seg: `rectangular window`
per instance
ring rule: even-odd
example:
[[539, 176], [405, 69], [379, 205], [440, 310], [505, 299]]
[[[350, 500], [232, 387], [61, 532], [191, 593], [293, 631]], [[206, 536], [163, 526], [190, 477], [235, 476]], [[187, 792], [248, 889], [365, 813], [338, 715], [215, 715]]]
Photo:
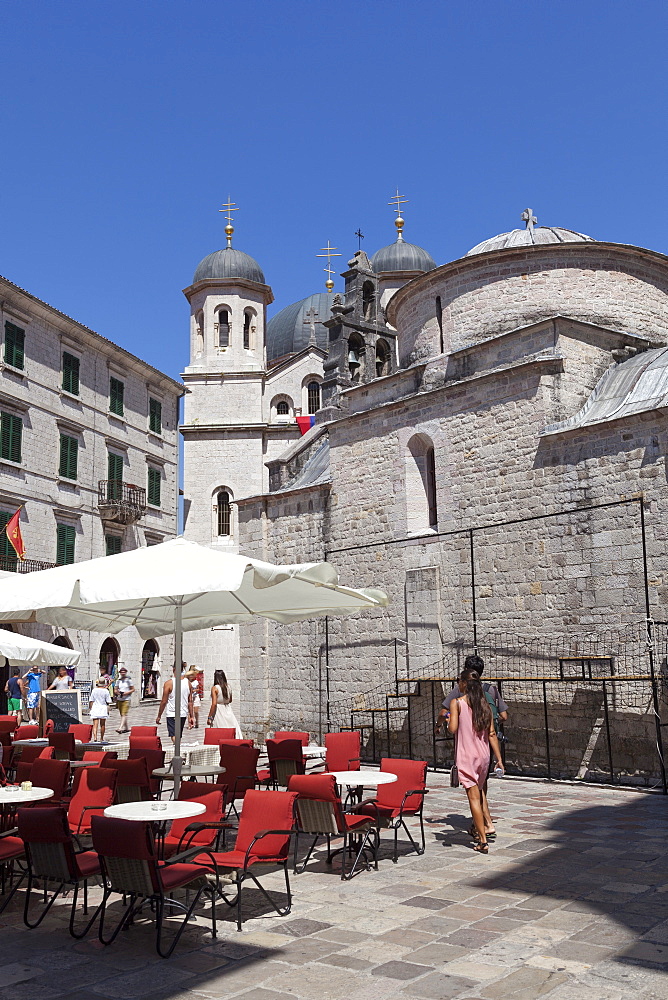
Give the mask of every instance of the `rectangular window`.
[[24, 365], [24, 345], [25, 331], [9, 321], [5, 321], [5, 338], [4, 359], [5, 363], [23, 371]]
[[105, 535], [106, 556], [118, 554], [121, 552], [121, 540], [120, 536], [112, 535]]
[[151, 431], [157, 434], [162, 434], [162, 429], [161, 402], [155, 399], [151, 398], [149, 400], [149, 427]]
[[57, 523], [57, 550], [56, 561], [58, 565], [64, 565], [74, 563], [75, 539], [75, 527], [67, 524]]
[[20, 463], [21, 459], [22, 427], [22, 419], [15, 415], [4, 412], [0, 413], [0, 457], [13, 462]]
[[78, 439], [64, 434], [60, 434], [60, 449], [59, 476], [72, 480], [77, 480], [78, 464]]
[[15, 550], [9, 541], [6, 531], [6, 526], [12, 514], [5, 511], [0, 511], [0, 569], [5, 572], [16, 572], [18, 558]]
[[63, 372], [62, 389], [74, 395], [79, 395], [79, 371], [80, 363], [79, 358], [67, 352], [63, 352]]
[[149, 467], [148, 470], [148, 477], [147, 500], [150, 505], [159, 507], [161, 500], [161, 475], [159, 470]]
[[110, 410], [114, 415], [123, 416], [124, 410], [124, 383], [116, 378], [110, 377]]

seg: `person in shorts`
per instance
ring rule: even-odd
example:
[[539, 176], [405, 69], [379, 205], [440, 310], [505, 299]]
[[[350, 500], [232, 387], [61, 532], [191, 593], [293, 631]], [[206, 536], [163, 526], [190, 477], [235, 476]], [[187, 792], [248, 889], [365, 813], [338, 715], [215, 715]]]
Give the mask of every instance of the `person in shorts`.
[[38, 722], [38, 714], [41, 684], [40, 683], [40, 677], [46, 671], [37, 667], [33, 667], [22, 677], [23, 681], [27, 686], [27, 695], [26, 700], [29, 720], [36, 723]]
[[11, 676], [5, 684], [5, 691], [8, 701], [8, 714], [17, 718], [17, 725], [20, 726], [22, 721], [22, 714], [24, 691], [24, 684], [20, 674], [20, 668], [14, 666]]
[[119, 670], [119, 679], [116, 685], [116, 705], [119, 711], [120, 717], [120, 727], [116, 732], [120, 734], [129, 732], [128, 719], [131, 697], [135, 689], [127, 673], [127, 668], [121, 667]]

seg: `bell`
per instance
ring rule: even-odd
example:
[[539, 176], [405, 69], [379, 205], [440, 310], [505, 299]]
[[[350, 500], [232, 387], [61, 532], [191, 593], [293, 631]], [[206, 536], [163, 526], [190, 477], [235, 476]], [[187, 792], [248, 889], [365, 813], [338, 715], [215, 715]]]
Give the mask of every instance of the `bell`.
[[357, 353], [351, 349], [348, 354], [348, 364], [351, 369], [360, 367], [359, 359]]

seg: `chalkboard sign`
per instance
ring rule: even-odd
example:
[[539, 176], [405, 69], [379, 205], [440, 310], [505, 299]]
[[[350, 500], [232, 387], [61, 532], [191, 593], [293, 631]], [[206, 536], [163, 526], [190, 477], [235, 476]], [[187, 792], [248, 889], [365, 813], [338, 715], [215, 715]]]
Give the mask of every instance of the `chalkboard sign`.
[[42, 693], [41, 705], [43, 717], [43, 724], [50, 719], [54, 722], [54, 732], [67, 732], [70, 725], [81, 723], [81, 699], [80, 692], [74, 689], [58, 691], [46, 691]]

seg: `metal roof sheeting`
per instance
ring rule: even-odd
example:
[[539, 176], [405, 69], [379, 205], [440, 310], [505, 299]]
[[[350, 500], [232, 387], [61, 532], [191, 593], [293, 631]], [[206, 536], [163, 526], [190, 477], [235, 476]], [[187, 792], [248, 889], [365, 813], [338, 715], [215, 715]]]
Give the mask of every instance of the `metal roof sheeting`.
[[401, 240], [379, 249], [371, 258], [371, 267], [376, 274], [392, 272], [413, 271], [427, 272], [436, 268], [437, 264], [425, 249]]
[[193, 285], [202, 280], [213, 280], [237, 278], [252, 280], [261, 284], [265, 284], [265, 275], [256, 260], [246, 253], [231, 247], [227, 247], [207, 255], [199, 264], [194, 274]]
[[592, 237], [567, 229], [552, 227], [541, 226], [533, 228], [518, 229], [492, 237], [473, 247], [465, 256], [469, 256], [490, 251], [523, 246], [541, 245], [572, 242], [595, 242]]
[[319, 445], [314, 450], [299, 473], [276, 493], [281, 493], [293, 490], [314, 486], [331, 482], [329, 438], [325, 436]]
[[545, 427], [540, 436], [560, 433], [668, 407], [668, 347], [644, 352], [610, 368], [602, 377], [589, 398], [579, 412], [567, 420]]

